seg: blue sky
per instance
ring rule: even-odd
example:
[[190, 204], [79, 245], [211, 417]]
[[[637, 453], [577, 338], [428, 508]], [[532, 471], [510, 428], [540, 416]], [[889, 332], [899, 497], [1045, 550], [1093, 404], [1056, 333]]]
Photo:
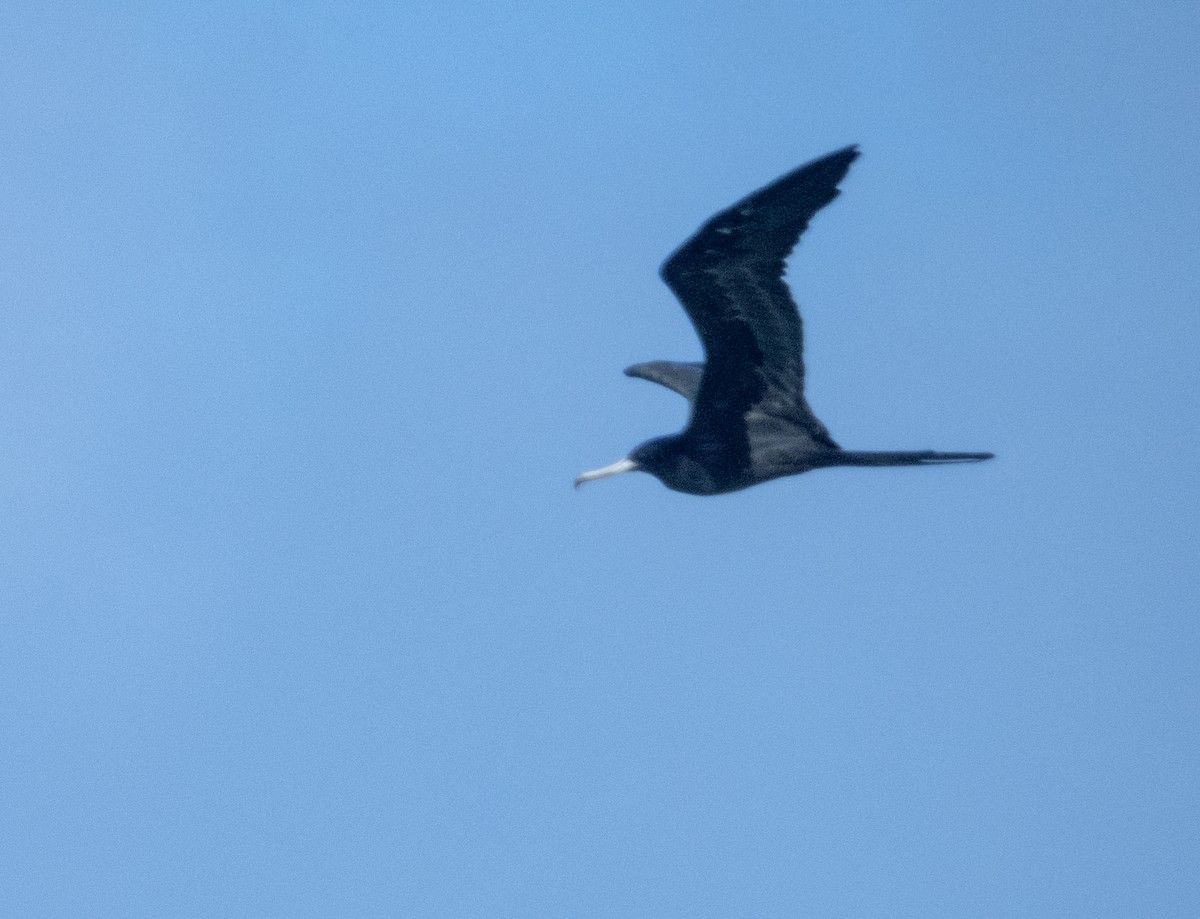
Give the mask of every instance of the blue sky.
[[[749, 3], [704, 10], [693, 4], [16, 4], [0, 17], [0, 750], [0, 879], [11, 916], [284, 917], [1191, 917], [1200, 913], [1200, 576], [1197, 572], [1200, 139], [1200, 11], [1188, 3], [837, 4]], [[709, 500], [671, 493], [647, 475], [571, 489], [572, 478], [684, 423], [682, 399], [619, 373], [637, 360], [699, 358], [698, 340], [655, 272], [662, 258], [716, 210], [800, 163], [854, 141], [864, 148], [839, 200], [812, 223], [789, 274], [806, 319], [810, 403], [847, 448], [995, 450], [993, 463], [952, 468], [824, 471]]]

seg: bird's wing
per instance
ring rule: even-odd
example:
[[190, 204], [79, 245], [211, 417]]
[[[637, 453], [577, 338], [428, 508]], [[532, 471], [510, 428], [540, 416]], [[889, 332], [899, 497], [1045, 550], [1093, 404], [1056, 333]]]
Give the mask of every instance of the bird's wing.
[[838, 185], [859, 153], [853, 145], [802, 166], [711, 218], [661, 266], [661, 276], [679, 299], [700, 336], [707, 359], [688, 431], [714, 439], [736, 435], [759, 422], [775, 427], [785, 425], [810, 436], [818, 445], [838, 448], [805, 401], [801, 318], [783, 278], [785, 261], [813, 216], [838, 196]]
[[660, 384], [683, 396], [691, 402], [696, 398], [705, 364], [696, 362], [677, 362], [660, 360], [636, 364], [623, 370], [627, 376], [639, 378]]

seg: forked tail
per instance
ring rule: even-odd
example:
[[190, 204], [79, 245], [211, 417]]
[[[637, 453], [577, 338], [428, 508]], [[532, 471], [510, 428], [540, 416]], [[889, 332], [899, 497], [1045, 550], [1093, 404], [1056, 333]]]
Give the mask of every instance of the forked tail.
[[993, 458], [995, 454], [984, 452], [940, 452], [927, 450], [925, 451], [840, 451], [831, 455], [831, 465], [864, 466], [892, 466], [925, 465], [964, 462], [976, 462]]

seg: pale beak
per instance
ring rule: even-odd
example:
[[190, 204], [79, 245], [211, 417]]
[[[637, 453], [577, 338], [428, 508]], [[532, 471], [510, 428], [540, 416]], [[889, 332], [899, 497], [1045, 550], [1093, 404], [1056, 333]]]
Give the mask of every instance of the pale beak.
[[587, 482], [636, 470], [640, 468], [638, 464], [629, 458], [625, 458], [611, 465], [595, 470], [582, 473], [574, 482], [576, 488]]

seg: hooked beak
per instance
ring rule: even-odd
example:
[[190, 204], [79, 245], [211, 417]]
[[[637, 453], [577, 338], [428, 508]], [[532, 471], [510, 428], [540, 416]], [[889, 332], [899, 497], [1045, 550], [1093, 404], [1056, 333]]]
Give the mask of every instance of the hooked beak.
[[595, 470], [582, 473], [574, 482], [576, 488], [587, 482], [637, 470], [641, 467], [633, 459], [626, 458], [608, 466]]

